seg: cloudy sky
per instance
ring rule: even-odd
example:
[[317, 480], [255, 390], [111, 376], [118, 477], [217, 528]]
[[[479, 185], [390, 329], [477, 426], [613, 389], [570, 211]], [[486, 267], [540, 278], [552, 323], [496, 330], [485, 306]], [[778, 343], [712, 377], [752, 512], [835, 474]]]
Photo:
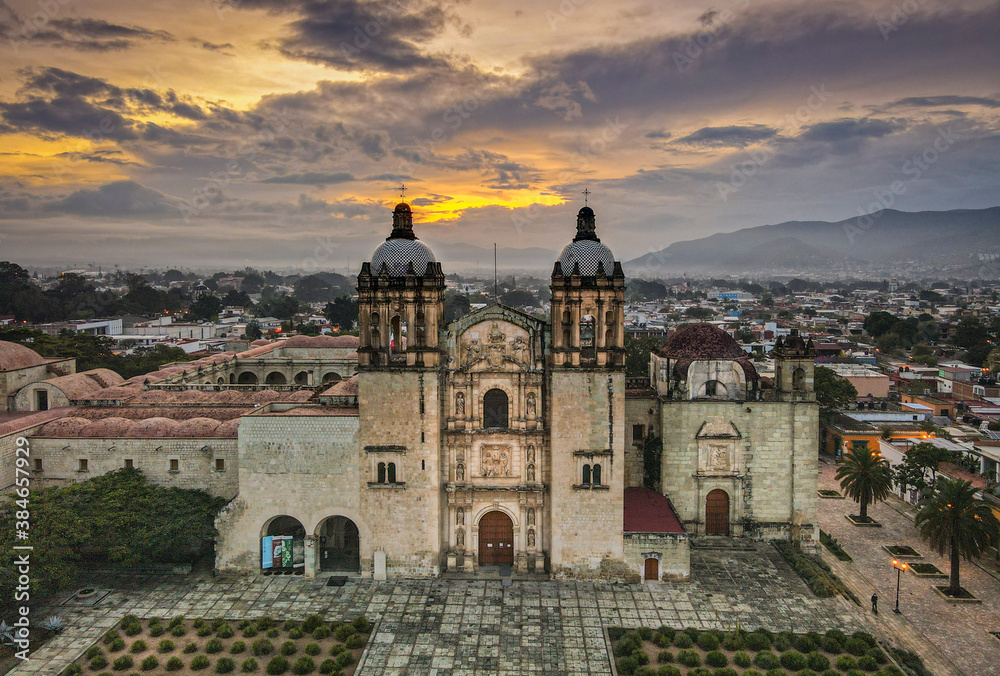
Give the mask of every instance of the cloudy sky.
[[258, 266], [353, 271], [390, 230], [390, 211], [405, 181], [421, 238], [473, 264], [476, 250], [458, 245], [559, 248], [571, 237], [584, 188], [590, 190], [600, 235], [623, 261], [681, 240], [777, 221], [850, 218], [883, 200], [902, 210], [977, 208], [1000, 205], [1000, 3], [981, 0], [718, 0], [372, 0], [174, 0], [156, 3], [101, 0], [0, 0], [0, 257], [29, 265]]

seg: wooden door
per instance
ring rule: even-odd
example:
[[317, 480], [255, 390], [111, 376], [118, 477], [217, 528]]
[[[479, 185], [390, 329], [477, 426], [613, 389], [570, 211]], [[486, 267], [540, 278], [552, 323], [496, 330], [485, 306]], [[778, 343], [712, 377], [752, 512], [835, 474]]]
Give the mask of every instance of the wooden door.
[[724, 491], [720, 489], [714, 489], [707, 495], [706, 506], [706, 535], [723, 535], [728, 536], [730, 533], [730, 507], [728, 494]]
[[658, 567], [659, 561], [654, 558], [647, 558], [645, 562], [644, 579], [658, 581], [659, 579], [659, 574]]
[[479, 539], [479, 565], [513, 564], [513, 523], [507, 515], [497, 510], [486, 514], [480, 521], [478, 529]]

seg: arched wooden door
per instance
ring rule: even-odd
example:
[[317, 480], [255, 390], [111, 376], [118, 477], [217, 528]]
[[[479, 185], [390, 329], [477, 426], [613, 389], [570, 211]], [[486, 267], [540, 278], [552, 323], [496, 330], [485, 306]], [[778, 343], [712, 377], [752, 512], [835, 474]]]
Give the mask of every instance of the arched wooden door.
[[659, 561], [654, 558], [648, 558], [645, 560], [644, 571], [644, 579], [648, 580], [659, 581]]
[[720, 489], [715, 489], [708, 493], [706, 503], [706, 535], [723, 535], [728, 536], [730, 533], [730, 500], [728, 494], [724, 491]]
[[479, 541], [479, 565], [513, 564], [513, 523], [509, 516], [499, 511], [492, 511], [483, 516], [479, 523], [478, 531]]

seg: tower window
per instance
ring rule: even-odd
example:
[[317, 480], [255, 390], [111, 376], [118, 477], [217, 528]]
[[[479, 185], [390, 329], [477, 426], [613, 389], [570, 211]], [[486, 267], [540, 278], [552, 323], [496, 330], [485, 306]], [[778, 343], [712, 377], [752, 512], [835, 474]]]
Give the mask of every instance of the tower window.
[[483, 402], [484, 428], [493, 428], [506, 429], [509, 425], [508, 411], [509, 409], [507, 394], [502, 390], [498, 389], [490, 389], [484, 396]]
[[796, 368], [792, 374], [792, 389], [795, 391], [805, 391], [805, 370], [801, 368]]
[[396, 483], [396, 464], [391, 462], [387, 464], [387, 483]]
[[592, 475], [591, 465], [585, 464], [583, 467], [583, 474], [582, 485], [587, 486], [591, 485]]
[[380, 462], [377, 466], [377, 483], [386, 483], [386, 463]]

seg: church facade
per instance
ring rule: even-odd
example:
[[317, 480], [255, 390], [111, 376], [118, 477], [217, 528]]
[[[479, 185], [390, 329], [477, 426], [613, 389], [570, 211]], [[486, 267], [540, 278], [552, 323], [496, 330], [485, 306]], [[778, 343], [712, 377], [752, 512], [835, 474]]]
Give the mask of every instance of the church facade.
[[58, 485], [123, 466], [138, 466], [163, 484], [202, 487], [230, 499], [217, 521], [216, 565], [219, 570], [315, 575], [326, 571], [384, 578], [470, 573], [487, 566], [509, 566], [519, 573], [579, 579], [654, 580], [687, 578], [690, 538], [712, 536], [794, 539], [811, 543], [815, 538], [818, 413], [812, 386], [812, 346], [796, 335], [778, 347], [775, 382], [762, 382], [747, 355], [728, 333], [706, 323], [685, 327], [649, 356], [649, 378], [625, 380], [625, 277], [621, 265], [597, 235], [595, 214], [588, 206], [579, 211], [575, 236], [553, 265], [549, 321], [495, 303], [447, 324], [444, 319], [444, 267], [415, 235], [410, 207], [403, 202], [394, 209], [392, 231], [358, 275], [359, 337], [263, 341], [248, 352], [208, 358], [86, 393], [63, 408], [25, 419], [18, 433], [31, 435], [38, 455], [37, 482]]

